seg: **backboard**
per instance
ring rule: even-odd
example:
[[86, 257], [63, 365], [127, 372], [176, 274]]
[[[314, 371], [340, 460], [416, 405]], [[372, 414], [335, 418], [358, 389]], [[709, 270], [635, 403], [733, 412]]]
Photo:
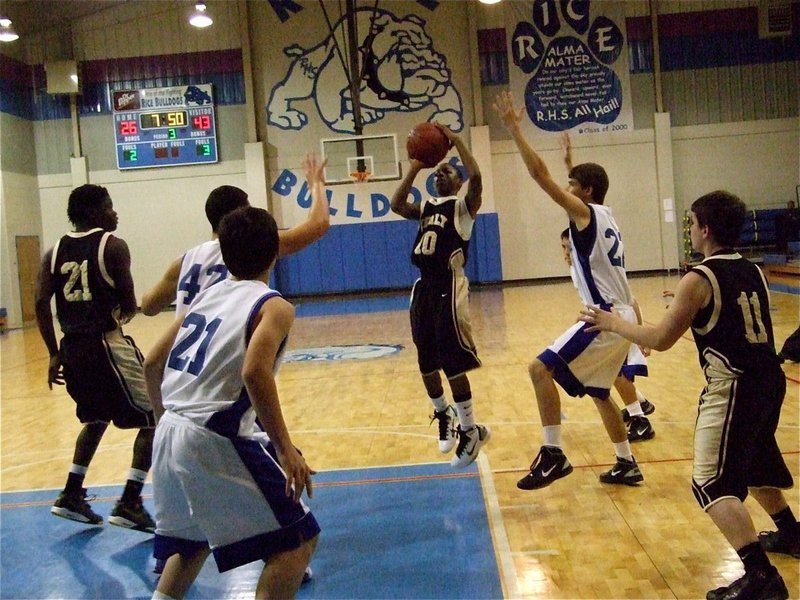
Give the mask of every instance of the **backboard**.
[[[400, 179], [401, 175], [395, 134], [383, 134], [381, 135], [360, 135], [323, 139], [321, 141], [321, 153], [323, 158], [328, 160], [325, 171], [325, 185], [331, 185], [351, 183], [355, 180], [379, 181]], [[368, 173], [365, 178], [356, 175]]]

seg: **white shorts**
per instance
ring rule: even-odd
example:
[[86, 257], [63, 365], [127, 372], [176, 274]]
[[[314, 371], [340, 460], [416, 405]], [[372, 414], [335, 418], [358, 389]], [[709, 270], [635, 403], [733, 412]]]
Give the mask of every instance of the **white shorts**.
[[158, 423], [154, 441], [152, 474], [157, 528], [153, 555], [160, 560], [177, 553], [188, 556], [201, 547], [209, 546], [212, 550], [220, 572], [296, 548], [319, 533], [320, 529], [313, 515], [302, 501], [296, 502], [285, 494], [286, 477], [276, 460], [265, 448], [269, 438], [263, 433], [248, 437], [227, 438], [168, 410]]
[[647, 359], [642, 352], [639, 346], [635, 344], [631, 344], [628, 354], [621, 369], [620, 374], [633, 383], [636, 376], [646, 377], [648, 374]]
[[[543, 352], [536, 358], [552, 369], [555, 381], [571, 396], [589, 395], [595, 398], [607, 399], [614, 381], [621, 372], [621, 368], [632, 347], [631, 342], [614, 333], [606, 332], [586, 332], [588, 324], [579, 321], [571, 327]], [[619, 316], [635, 323], [636, 317], [631, 307], [616, 308]]]

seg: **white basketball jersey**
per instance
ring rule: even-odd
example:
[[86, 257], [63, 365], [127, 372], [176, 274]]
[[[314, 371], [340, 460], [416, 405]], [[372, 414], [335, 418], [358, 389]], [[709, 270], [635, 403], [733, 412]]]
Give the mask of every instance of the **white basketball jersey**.
[[219, 241], [215, 239], [201, 244], [187, 251], [182, 260], [180, 275], [178, 283], [176, 299], [176, 316], [185, 315], [194, 300], [200, 292], [228, 278], [228, 270], [223, 261]]
[[191, 306], [183, 321], [169, 355], [161, 387], [163, 407], [204, 426], [210, 418], [227, 423], [224, 429], [234, 435], [246, 435], [253, 431], [255, 416], [241, 374], [253, 320], [264, 303], [280, 294], [262, 282], [253, 280], [237, 281], [227, 279], [203, 291]]
[[[624, 247], [619, 229], [608, 207], [590, 203], [591, 220], [586, 230], [577, 233], [574, 223], [570, 223], [570, 242], [574, 276], [573, 280], [584, 303], [590, 305], [612, 304], [616, 306], [632, 306], [633, 297], [629, 287], [624, 266]], [[573, 237], [577, 234], [579, 238], [587, 242], [585, 247]]]

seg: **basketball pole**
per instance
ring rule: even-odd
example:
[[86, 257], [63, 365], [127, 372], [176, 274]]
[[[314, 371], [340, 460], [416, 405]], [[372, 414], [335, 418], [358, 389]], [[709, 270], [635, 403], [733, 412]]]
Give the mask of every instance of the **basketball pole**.
[[[329, 29], [329, 33], [343, 69], [347, 81], [351, 99], [354, 133], [358, 138], [356, 142], [356, 151], [359, 156], [364, 156], [364, 142], [360, 138], [363, 134], [364, 124], [362, 114], [360, 96], [360, 87], [363, 77], [362, 67], [359, 63], [359, 42], [357, 17], [358, 13], [357, 0], [347, 0], [344, 14], [340, 14], [337, 24], [344, 21], [346, 26], [346, 46], [343, 53], [338, 40], [335, 35], [335, 27], [329, 17], [323, 0], [318, 0]], [[378, 6], [379, 0], [375, 0], [370, 19], [370, 31], [374, 22]], [[366, 163], [359, 158], [357, 165], [357, 171], [361, 173], [366, 171]]]

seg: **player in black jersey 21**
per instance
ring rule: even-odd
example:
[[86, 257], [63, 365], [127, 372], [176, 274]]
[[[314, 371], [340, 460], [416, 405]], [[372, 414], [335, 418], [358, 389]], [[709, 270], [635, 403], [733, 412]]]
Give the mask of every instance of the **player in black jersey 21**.
[[[131, 337], [122, 334], [122, 325], [134, 317], [137, 309], [130, 267], [130, 254], [125, 242], [109, 233], [116, 230], [118, 219], [107, 189], [96, 185], [87, 184], [74, 188], [69, 197], [67, 214], [75, 229], [61, 238], [43, 257], [36, 291], [36, 316], [39, 329], [50, 355], [47, 385], [66, 383], [67, 391], [76, 403], [76, 415], [84, 426], [76, 441], [72, 466], [64, 489], [51, 509], [52, 514], [91, 525], [102, 525], [103, 519], [90, 508], [83, 483], [89, 465], [110, 421], [122, 429], [139, 429], [134, 445], [132, 464], [123, 494], [109, 517], [110, 524], [152, 533], [156, 525], [143, 506], [140, 494], [150, 466], [155, 419], [145, 389], [142, 355]], [[56, 312], [63, 335], [60, 347], [57, 343], [50, 303], [54, 295], [56, 300]]]
[[[789, 597], [783, 580], [764, 550], [800, 557], [800, 527], [781, 490], [791, 488], [794, 482], [774, 437], [787, 384], [775, 349], [766, 280], [758, 267], [733, 250], [745, 219], [746, 207], [738, 197], [722, 190], [703, 195], [692, 204], [690, 233], [693, 248], [706, 258], [681, 280], [663, 319], [655, 326], [627, 323], [614, 314], [588, 307], [582, 311], [582, 320], [601, 330], [614, 332], [634, 342], [662, 351], [671, 347], [690, 326], [707, 383], [700, 396], [695, 432], [692, 488], [696, 498], [744, 562], [745, 575], [728, 586], [708, 591], [708, 600], [759, 599], [784, 599]], [[744, 501], [749, 491], [775, 522], [779, 530], [757, 535]]]
[[[409, 169], [390, 201], [393, 212], [405, 218], [419, 222], [419, 229], [414, 243], [411, 260], [420, 270], [420, 277], [412, 288], [410, 314], [412, 337], [417, 349], [419, 368], [424, 385], [434, 407], [432, 421], [439, 421], [439, 451], [447, 454], [458, 443], [451, 465], [460, 468], [466, 467], [476, 459], [480, 449], [489, 440], [490, 432], [487, 427], [477, 424], [473, 409], [472, 394], [467, 372], [480, 366], [471, 332], [468, 301], [469, 283], [464, 273], [470, 239], [476, 216], [482, 201], [482, 181], [478, 165], [461, 138], [445, 127], [439, 126], [458, 151], [468, 176], [468, 188], [464, 199], [455, 196], [463, 184], [463, 176], [454, 165], [444, 161], [435, 170], [434, 181], [437, 197], [425, 199], [419, 204], [409, 202], [408, 197], [415, 178], [424, 164], [411, 158]], [[444, 371], [453, 395], [455, 409], [445, 399], [440, 370]]]

